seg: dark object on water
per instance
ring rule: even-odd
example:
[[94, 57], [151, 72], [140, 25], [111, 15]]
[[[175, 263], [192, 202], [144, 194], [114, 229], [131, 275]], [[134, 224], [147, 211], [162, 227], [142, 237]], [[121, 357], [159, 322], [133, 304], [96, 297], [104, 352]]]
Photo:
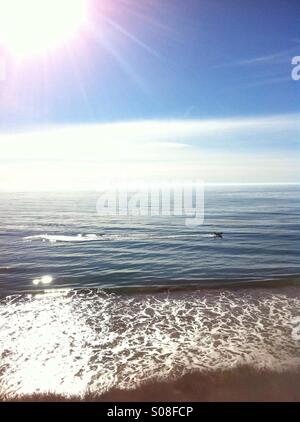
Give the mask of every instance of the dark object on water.
[[223, 232], [213, 232], [214, 238], [223, 238]]

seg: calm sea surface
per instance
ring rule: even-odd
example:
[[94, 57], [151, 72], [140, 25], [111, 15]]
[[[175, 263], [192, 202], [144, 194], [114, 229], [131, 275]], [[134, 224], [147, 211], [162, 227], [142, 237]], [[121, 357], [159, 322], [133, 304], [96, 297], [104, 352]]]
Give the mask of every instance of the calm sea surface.
[[[2, 295], [37, 290], [42, 284], [33, 284], [34, 280], [47, 275], [52, 276], [51, 288], [117, 287], [201, 283], [206, 285], [218, 281], [226, 283], [236, 280], [259, 280], [300, 274], [300, 258], [299, 254], [300, 238], [300, 186], [282, 186], [235, 187], [206, 188], [205, 199], [205, 220], [204, 225], [191, 228], [186, 226], [184, 218], [176, 217], [105, 217], [97, 214], [96, 205], [98, 197], [96, 193], [68, 193], [0, 194], [0, 291]], [[210, 235], [212, 231], [224, 231], [224, 239], [215, 239]]]

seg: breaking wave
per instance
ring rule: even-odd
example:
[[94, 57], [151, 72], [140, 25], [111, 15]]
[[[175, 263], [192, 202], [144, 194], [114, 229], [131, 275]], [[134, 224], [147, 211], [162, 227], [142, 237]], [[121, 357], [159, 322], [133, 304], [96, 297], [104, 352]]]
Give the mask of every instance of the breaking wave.
[[[161, 239], [161, 237], [159, 236], [152, 235], [148, 233], [143, 234], [124, 234], [106, 233], [101, 234], [84, 234], [70, 235], [44, 234], [34, 235], [23, 237], [23, 240], [30, 242], [35, 241], [39, 241], [53, 243], [64, 242], [62, 243], [83, 242], [89, 242], [101, 240], [103, 241], [106, 240], [134, 240]], [[209, 238], [214, 239], [216, 235], [209, 233], [207, 234], [190, 234], [166, 235], [165, 239], [170, 239], [196, 238], [200, 239]]]
[[90, 242], [92, 241], [101, 240], [101, 235], [91, 234], [86, 234], [84, 235], [80, 234], [76, 235], [53, 235], [43, 234], [41, 235], [36, 235], [24, 237], [23, 239], [27, 241], [33, 241], [38, 240], [43, 241], [47, 241], [51, 243], [62, 242]]

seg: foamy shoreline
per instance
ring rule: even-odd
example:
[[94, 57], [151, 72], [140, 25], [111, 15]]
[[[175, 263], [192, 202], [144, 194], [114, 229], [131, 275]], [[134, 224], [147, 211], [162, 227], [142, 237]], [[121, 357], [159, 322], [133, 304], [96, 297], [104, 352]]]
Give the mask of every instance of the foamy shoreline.
[[[160, 385], [165, 386], [166, 395], [169, 386], [175, 400], [177, 389], [185, 400], [207, 398], [201, 386], [214, 379], [226, 393], [227, 382], [247, 387], [247, 374], [257, 380], [263, 374], [266, 385], [275, 379], [288, 385], [285, 374], [298, 374], [300, 366], [300, 342], [294, 335], [293, 319], [300, 316], [299, 287], [291, 286], [278, 288], [235, 289], [231, 290], [221, 289], [209, 290], [161, 292], [149, 294], [125, 294], [119, 295], [98, 290], [56, 291], [40, 294], [6, 298], [0, 302], [0, 391], [2, 396], [7, 398], [38, 396], [45, 399], [50, 391], [56, 397], [85, 397], [88, 390], [92, 397], [129, 397], [136, 391], [137, 396], [151, 390], [153, 384], [160, 392]], [[197, 391], [181, 388], [188, 378], [199, 386]], [[210, 392], [214, 396], [214, 383]]]
[[20, 395], [13, 398], [5, 395], [0, 396], [0, 401], [27, 402], [146, 402], [233, 402], [241, 401], [247, 402], [300, 402], [299, 386], [300, 382], [300, 367], [298, 370], [277, 372], [278, 371], [258, 370], [248, 367], [242, 367], [224, 371], [211, 371], [206, 373], [194, 372], [175, 379], [149, 382], [133, 389], [123, 390], [115, 388], [103, 394], [88, 392], [82, 396], [64, 396], [53, 393], [26, 395]]

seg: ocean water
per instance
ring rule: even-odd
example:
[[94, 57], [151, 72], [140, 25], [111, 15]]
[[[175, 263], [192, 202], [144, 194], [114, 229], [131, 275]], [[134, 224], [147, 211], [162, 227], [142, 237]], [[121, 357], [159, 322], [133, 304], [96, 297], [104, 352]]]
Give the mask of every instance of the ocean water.
[[[205, 194], [205, 220], [202, 226], [186, 227], [184, 217], [107, 217], [96, 213], [96, 205], [98, 197], [96, 193], [54, 193], [14, 194], [2, 193], [0, 199], [0, 295], [36, 291], [42, 287], [61, 288], [116, 288], [121, 287], [184, 284], [210, 285], [215, 282], [226, 283], [245, 280], [254, 281], [300, 274], [299, 246], [300, 242], [300, 187], [296, 186], [207, 187]], [[34, 285], [33, 281], [49, 274], [53, 279], [51, 286]], [[210, 234], [214, 231], [224, 231], [224, 239], [214, 239]]]
[[[202, 226], [186, 227], [184, 217], [136, 218], [99, 216], [96, 211], [97, 193], [9, 193], [1, 194], [0, 213], [0, 393], [12, 397], [18, 394], [53, 392], [66, 395], [83, 394], [88, 390], [103, 393], [114, 387], [128, 389], [153, 379], [172, 379], [191, 371], [215, 371], [247, 365], [259, 369], [265, 368], [277, 371], [300, 367], [300, 302], [299, 277], [300, 271], [299, 240], [300, 187], [294, 186], [209, 187], [205, 193], [205, 220]], [[224, 239], [213, 239], [212, 231], [223, 231]]]

